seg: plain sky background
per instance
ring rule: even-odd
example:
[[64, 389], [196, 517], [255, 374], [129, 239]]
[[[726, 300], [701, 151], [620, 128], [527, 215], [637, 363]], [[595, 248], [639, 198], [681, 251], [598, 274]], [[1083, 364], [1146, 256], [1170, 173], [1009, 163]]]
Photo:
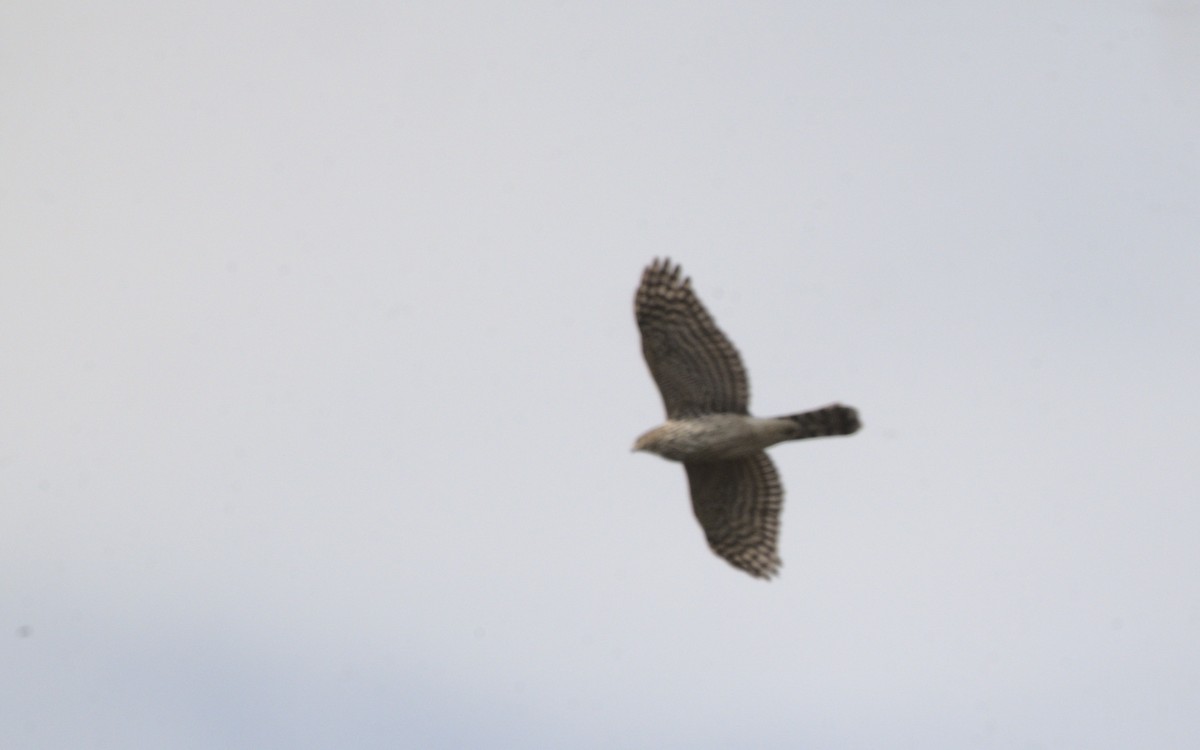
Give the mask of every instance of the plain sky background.
[[[1200, 746], [1200, 395], [1200, 6], [1195, 2], [742, 2], [468, 3], [346, 2], [70, 3], [40, 1], [0, 4], [0, 746], [7, 748], [655, 748], [1192, 748]], [[663, 254], [678, 260], [749, 366], [755, 413], [772, 415], [843, 401], [859, 408], [866, 428], [853, 438], [784, 445], [773, 451], [786, 487], [781, 577], [766, 584], [734, 570], [707, 551], [678, 466], [628, 450], [663, 413], [640, 353], [631, 299], [643, 265]]]

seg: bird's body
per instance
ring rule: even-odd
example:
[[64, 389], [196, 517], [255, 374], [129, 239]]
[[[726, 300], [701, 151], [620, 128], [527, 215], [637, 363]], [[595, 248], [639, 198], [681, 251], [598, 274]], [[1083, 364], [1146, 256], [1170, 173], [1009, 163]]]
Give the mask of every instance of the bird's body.
[[790, 424], [783, 420], [763, 419], [743, 415], [724, 413], [667, 421], [640, 436], [635, 444], [635, 450], [651, 452], [673, 461], [708, 461], [739, 458], [787, 439]]
[[804, 413], [774, 418], [755, 418], [748, 413], [749, 388], [746, 374], [736, 349], [718, 328], [691, 289], [690, 280], [681, 277], [681, 269], [668, 261], [654, 261], [645, 271], [635, 299], [635, 312], [642, 338], [644, 356], [661, 393], [667, 413], [667, 421], [640, 436], [633, 448], [685, 464], [695, 513], [714, 552], [754, 576], [767, 578], [776, 573], [781, 563], [776, 549], [783, 492], [775, 467], [763, 449], [780, 442], [822, 436], [851, 434], [861, 427], [855, 409], [837, 404]]
[[668, 421], [639, 437], [633, 449], [654, 453], [672, 461], [710, 461], [743, 457], [784, 441], [827, 435], [848, 434], [858, 429], [855, 411], [838, 404], [818, 410], [780, 418], [759, 418], [746, 415], [721, 413]]

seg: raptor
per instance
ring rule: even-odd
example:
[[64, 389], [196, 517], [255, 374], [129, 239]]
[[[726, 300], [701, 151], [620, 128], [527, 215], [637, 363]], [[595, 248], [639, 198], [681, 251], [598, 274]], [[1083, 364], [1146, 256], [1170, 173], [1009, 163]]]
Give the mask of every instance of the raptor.
[[735, 567], [759, 578], [769, 578], [779, 571], [778, 538], [784, 492], [774, 465], [764, 449], [784, 441], [853, 434], [861, 427], [856, 409], [839, 404], [781, 417], [761, 418], [748, 414], [749, 381], [737, 350], [717, 326], [692, 289], [690, 279], [682, 275], [681, 267], [667, 259], [656, 260], [645, 269], [635, 299], [635, 317], [641, 333], [643, 354], [662, 397], [668, 420], [638, 437], [633, 450], [653, 453], [684, 465], [689, 483], [693, 509], [712, 550]]

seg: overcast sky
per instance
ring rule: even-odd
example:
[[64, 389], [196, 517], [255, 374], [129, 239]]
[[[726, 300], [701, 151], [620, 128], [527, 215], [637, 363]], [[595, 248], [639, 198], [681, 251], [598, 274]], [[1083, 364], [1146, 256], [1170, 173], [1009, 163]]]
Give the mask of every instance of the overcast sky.
[[[1200, 395], [1200, 5], [1182, 0], [1024, 3], [666, 2], [543, 3], [341, 2], [77, 3], [15, 0], [0, 5], [0, 746], [7, 748], [305, 748], [790, 748], [1192, 748], [1200, 746]], [[662, 419], [661, 402], [641, 358], [631, 301], [642, 267], [661, 254], [679, 261], [749, 367], [755, 413], [782, 414], [840, 401], [860, 409], [860, 434], [773, 449], [786, 490], [779, 579], [756, 581], [710, 554], [691, 512], [681, 467], [629, 449], [636, 436]]]

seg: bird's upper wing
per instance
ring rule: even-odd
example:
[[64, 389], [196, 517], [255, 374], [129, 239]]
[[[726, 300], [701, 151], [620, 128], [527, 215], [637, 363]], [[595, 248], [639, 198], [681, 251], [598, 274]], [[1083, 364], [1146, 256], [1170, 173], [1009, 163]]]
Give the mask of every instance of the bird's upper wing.
[[681, 268], [667, 260], [657, 260], [645, 269], [635, 300], [635, 314], [642, 338], [643, 353], [663, 398], [668, 418], [678, 418], [713, 413], [748, 413], [748, 378], [736, 349], [716, 325], [692, 290], [688, 278], [681, 278]]
[[764, 451], [737, 459], [709, 462], [685, 462], [695, 514], [714, 552], [734, 566], [756, 577], [768, 578], [777, 573], [781, 563], [777, 550], [783, 495], [783, 490], [773, 463]]

